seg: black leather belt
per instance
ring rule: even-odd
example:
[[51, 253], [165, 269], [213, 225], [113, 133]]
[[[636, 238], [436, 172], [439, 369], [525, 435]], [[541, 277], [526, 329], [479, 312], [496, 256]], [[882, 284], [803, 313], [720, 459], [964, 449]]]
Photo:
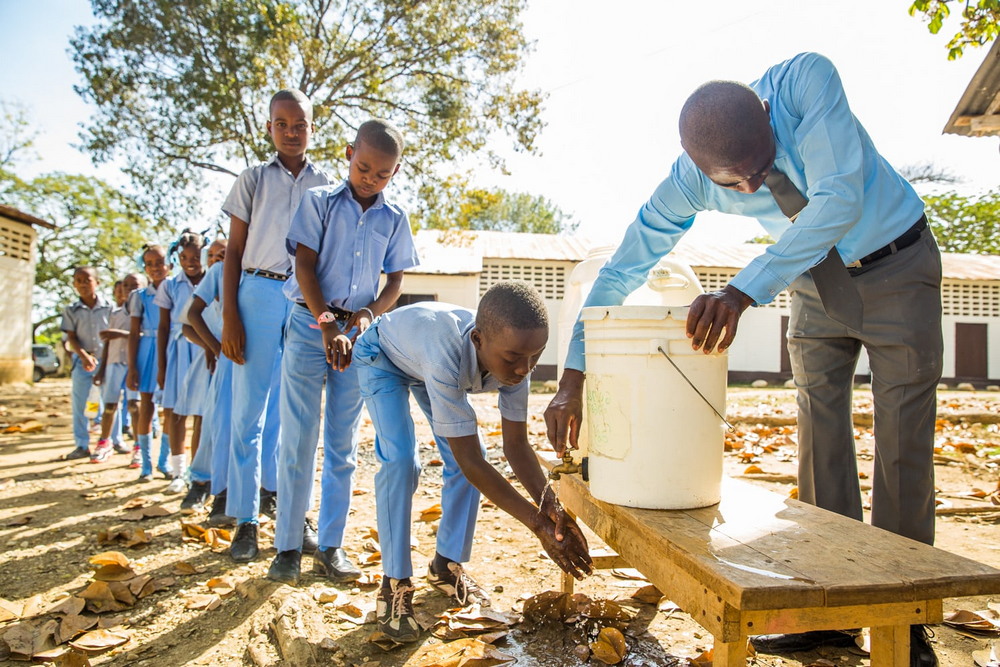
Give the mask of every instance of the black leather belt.
[[[334, 306], [326, 305], [326, 310], [334, 315], [335, 320], [342, 322], [348, 321], [355, 313], [352, 311], [347, 310]], [[308, 305], [303, 302], [296, 302], [297, 305], [302, 307], [308, 309]]]
[[266, 278], [279, 281], [285, 281], [288, 279], [288, 275], [261, 269], [244, 269], [243, 272], [247, 274]]
[[889, 244], [850, 264], [846, 265], [849, 271], [860, 269], [873, 263], [885, 257], [895, 253], [913, 244], [920, 238], [922, 232], [927, 226], [927, 221], [926, 216], [922, 216], [913, 226]]

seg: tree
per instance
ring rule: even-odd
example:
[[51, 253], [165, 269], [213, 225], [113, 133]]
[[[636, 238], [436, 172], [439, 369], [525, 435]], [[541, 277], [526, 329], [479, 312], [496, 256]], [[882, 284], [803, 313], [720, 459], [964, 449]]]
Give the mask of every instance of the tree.
[[426, 187], [421, 193], [422, 198], [428, 205], [426, 215], [417, 221], [421, 226], [436, 229], [486, 230], [529, 233], [554, 234], [574, 232], [579, 223], [571, 220], [559, 207], [544, 197], [520, 192], [512, 193], [499, 188], [489, 189], [471, 188], [464, 179], [453, 175], [439, 187]]
[[962, 195], [955, 192], [948, 192], [938, 195], [928, 195], [923, 197], [926, 205], [926, 214], [939, 246], [944, 252], [1000, 255], [1000, 238], [996, 233], [997, 222], [1000, 218], [1000, 188], [977, 196]]
[[405, 172], [420, 185], [439, 181], [438, 166], [462, 156], [483, 155], [493, 167], [503, 168], [503, 160], [487, 143], [495, 133], [506, 135], [518, 151], [531, 151], [540, 127], [541, 93], [517, 88], [513, 80], [529, 47], [521, 33], [520, 14], [527, 0], [283, 0], [178, 2], [174, 0], [91, 0], [99, 24], [77, 28], [71, 43], [76, 66], [84, 81], [76, 91], [97, 106], [97, 115], [83, 132], [83, 144], [98, 163], [122, 157], [136, 189], [173, 221], [193, 211], [208, 171], [232, 175], [265, 158], [272, 150], [264, 131], [269, 97], [280, 88], [300, 88], [314, 102], [316, 130], [310, 154], [318, 162], [340, 160], [359, 123], [375, 115], [399, 124], [407, 141]]
[[97, 269], [106, 294], [110, 294], [110, 283], [128, 272], [138, 270], [134, 258], [142, 244], [165, 232], [165, 228], [143, 216], [134, 200], [106, 182], [89, 176], [54, 172], [26, 181], [17, 175], [18, 162], [35, 138], [28, 128], [25, 110], [0, 103], [4, 111], [0, 119], [0, 201], [56, 224], [55, 229], [37, 229], [37, 255], [33, 301], [36, 320], [33, 324], [33, 332], [56, 325], [62, 307], [76, 298], [72, 285], [73, 267], [89, 264]]
[[932, 34], [937, 34], [951, 13], [952, 4], [963, 5], [961, 12], [962, 19], [959, 30], [947, 44], [949, 61], [963, 56], [965, 46], [981, 46], [990, 43], [1000, 35], [1000, 0], [915, 0], [909, 8], [910, 16], [919, 14], [927, 21], [928, 29]]

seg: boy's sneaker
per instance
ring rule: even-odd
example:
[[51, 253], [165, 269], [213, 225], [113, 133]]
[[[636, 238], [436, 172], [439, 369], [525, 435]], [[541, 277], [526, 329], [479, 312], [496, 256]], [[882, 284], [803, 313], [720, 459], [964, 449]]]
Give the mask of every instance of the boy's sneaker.
[[412, 597], [415, 590], [408, 580], [388, 579], [389, 585], [381, 588], [378, 595], [376, 612], [378, 629], [391, 640], [397, 643], [410, 643], [418, 640], [422, 629], [417, 622], [413, 614]]
[[208, 526], [213, 527], [231, 526], [235, 525], [236, 521], [233, 517], [229, 516], [225, 513], [226, 508], [227, 496], [226, 490], [223, 490], [214, 498], [208, 520]]
[[187, 482], [181, 477], [174, 477], [164, 492], [170, 494], [180, 493], [186, 491], [188, 487]]
[[203, 510], [210, 495], [210, 482], [192, 482], [188, 491], [180, 506], [181, 514], [193, 514]]
[[91, 454], [90, 453], [89, 448], [85, 448], [75, 447], [72, 451], [62, 456], [61, 460], [68, 461], [86, 458], [90, 458]]
[[131, 460], [129, 464], [129, 468], [136, 469], [140, 469], [142, 464], [142, 457], [140, 448], [136, 445], [132, 450], [132, 456]]
[[153, 476], [151, 472], [145, 472], [140, 474], [140, 475], [136, 480], [141, 483], [145, 482], [149, 482], [153, 480]]
[[474, 604], [478, 604], [483, 607], [489, 607], [492, 603], [486, 594], [464, 569], [461, 564], [454, 562], [447, 563], [448, 571], [444, 573], [434, 572], [433, 561], [428, 568], [427, 581], [435, 588], [454, 599], [463, 607]]
[[113, 448], [109, 440], [99, 440], [93, 452], [90, 456], [90, 463], [101, 463], [107, 460], [111, 455], [113, 451]]
[[131, 447], [122, 442], [113, 443], [113, 449], [115, 453], [124, 454], [130, 453], [133, 449]]

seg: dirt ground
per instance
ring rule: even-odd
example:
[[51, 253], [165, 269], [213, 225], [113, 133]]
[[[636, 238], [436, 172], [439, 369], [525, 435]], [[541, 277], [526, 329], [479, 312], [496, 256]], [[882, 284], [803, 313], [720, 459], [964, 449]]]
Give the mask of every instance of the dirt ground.
[[[57, 460], [72, 447], [68, 380], [46, 379], [35, 386], [0, 386], [0, 665], [18, 664], [19, 653], [53, 648], [52, 636], [67, 639], [79, 633], [69, 622], [107, 632], [83, 637], [118, 647], [88, 653], [90, 665], [149, 667], [202, 664], [217, 667], [310, 664], [378, 667], [461, 664], [428, 658], [450, 640], [426, 634], [419, 643], [386, 651], [369, 640], [376, 626], [363, 620], [375, 606], [373, 585], [338, 588], [311, 574], [311, 558], [303, 557], [303, 582], [295, 588], [269, 582], [264, 576], [273, 554], [270, 525], [263, 524], [262, 555], [253, 563], [238, 565], [228, 559], [224, 533], [199, 537], [181, 523], [204, 524], [205, 515], [183, 516], [178, 512], [181, 496], [164, 494], [166, 480], [139, 483], [124, 454], [104, 464]], [[937, 546], [1000, 568], [1000, 544], [996, 538], [1000, 507], [994, 504], [1000, 448], [1000, 393], [942, 391], [939, 397], [937, 480], [940, 501]], [[785, 388], [743, 389], [730, 390], [728, 416], [738, 429], [725, 456], [726, 471], [785, 495], [794, 490], [795, 459], [794, 392]], [[593, 599], [617, 601], [632, 617], [627, 626], [625, 665], [689, 665], [711, 647], [712, 636], [666, 601], [650, 604], [630, 598], [645, 582], [630, 577], [631, 571], [600, 571], [576, 588]], [[559, 588], [559, 574], [528, 530], [486, 502], [481, 511], [470, 571], [492, 596], [495, 610], [520, 612], [524, 599]], [[425, 472], [414, 503], [414, 560], [418, 620], [428, 627], [451, 605], [420, 578], [434, 550], [435, 521], [419, 521], [417, 515], [438, 503], [442, 471], [425, 422], [418, 432]], [[573, 653], [584, 638], [574, 626], [519, 624], [495, 642], [496, 650], [517, 658], [517, 664], [549, 666], [603, 664]], [[373, 431], [364, 419], [355, 494], [345, 546], [371, 576], [379, 572], [375, 540]], [[988, 650], [997, 634], [975, 635], [936, 625], [932, 642], [943, 666], [972, 665], [974, 651]], [[766, 667], [812, 665], [868, 665], [868, 656], [858, 649], [825, 649], [792, 657], [756, 656], [749, 662]], [[855, 397], [859, 465], [864, 478], [872, 473], [871, 394], [861, 389]], [[492, 461], [505, 475], [511, 472], [502, 459], [494, 395], [475, 399]], [[546, 447], [541, 413], [551, 396], [533, 393], [529, 429], [536, 447]], [[128, 559], [101, 569], [108, 584], [95, 587], [92, 557], [113, 550]], [[988, 598], [946, 600], [945, 612], [987, 610]], [[89, 596], [87, 609], [67, 609], [82, 595]], [[484, 658], [467, 665], [501, 664]], [[61, 664], [86, 665], [63, 656]]]

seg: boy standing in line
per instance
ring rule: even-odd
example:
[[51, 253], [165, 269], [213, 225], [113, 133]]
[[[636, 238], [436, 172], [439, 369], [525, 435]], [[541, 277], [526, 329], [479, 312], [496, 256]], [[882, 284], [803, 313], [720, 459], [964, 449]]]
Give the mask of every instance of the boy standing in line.
[[[277, 92], [271, 99], [267, 129], [278, 153], [267, 163], [245, 170], [238, 178], [222, 208], [231, 218], [228, 248], [224, 264], [222, 353], [234, 362], [232, 385], [232, 436], [226, 513], [239, 521], [229, 554], [237, 562], [251, 561], [258, 555], [258, 517], [260, 502], [262, 456], [275, 457], [277, 444], [280, 365], [283, 343], [283, 329], [291, 305], [281, 292], [292, 266], [284, 244], [292, 217], [308, 188], [329, 184], [329, 177], [307, 160], [306, 153], [313, 130], [311, 101], [300, 91], [287, 89]], [[263, 480], [265, 488], [274, 489], [277, 480]]]
[[84, 413], [86, 401], [97, 369], [102, 343], [99, 333], [107, 328], [112, 307], [110, 303], [97, 293], [98, 279], [95, 267], [84, 266], [76, 268], [73, 274], [73, 284], [79, 299], [64, 310], [60, 329], [65, 333], [67, 346], [73, 354], [71, 375], [72, 379], [71, 403], [75, 449], [63, 456], [63, 460], [90, 459], [88, 419]]
[[[527, 436], [527, 405], [531, 372], [546, 346], [548, 335], [547, 311], [539, 294], [525, 282], [503, 281], [492, 286], [481, 299], [477, 312], [444, 303], [417, 303], [382, 315], [357, 341], [352, 353], [362, 394], [376, 431], [375, 452], [381, 465], [375, 477], [378, 530], [385, 575], [376, 605], [379, 630], [398, 643], [417, 641], [421, 630], [413, 615], [410, 546], [411, 501], [418, 484], [420, 468], [409, 402], [411, 392], [430, 423], [444, 463], [440, 521], [436, 553], [428, 568], [427, 581], [463, 606], [474, 603], [489, 605], [489, 598], [461, 566], [470, 556], [481, 491], [499, 507], [531, 529], [555, 564], [579, 579], [592, 570], [587, 544], [578, 526], [564, 511], [536, 461]], [[487, 460], [479, 438], [477, 418], [467, 394], [498, 390], [504, 453], [512, 469], [532, 500], [524, 499]]]
[[[321, 393], [325, 382], [324, 451], [319, 518], [319, 550], [313, 557], [314, 571], [337, 583], [356, 580], [361, 574], [341, 546], [352, 493], [351, 484], [356, 465], [358, 425], [362, 402], [355, 369], [349, 365], [350, 338], [366, 330], [375, 317], [389, 309], [400, 296], [404, 270], [417, 265], [418, 261], [407, 216], [402, 210], [386, 201], [382, 192], [399, 169], [403, 148], [401, 132], [386, 121], [370, 120], [360, 125], [353, 145], [346, 148], [350, 174], [344, 183], [311, 189], [302, 201], [288, 232], [287, 249], [295, 258], [295, 269], [283, 292], [294, 304], [289, 315], [282, 366], [281, 415], [281, 441], [279, 449], [277, 522], [275, 536], [276, 555], [266, 576], [273, 580], [297, 585], [300, 573], [303, 524], [311, 499], [319, 433]], [[378, 293], [380, 273], [388, 275], [385, 287]]]

